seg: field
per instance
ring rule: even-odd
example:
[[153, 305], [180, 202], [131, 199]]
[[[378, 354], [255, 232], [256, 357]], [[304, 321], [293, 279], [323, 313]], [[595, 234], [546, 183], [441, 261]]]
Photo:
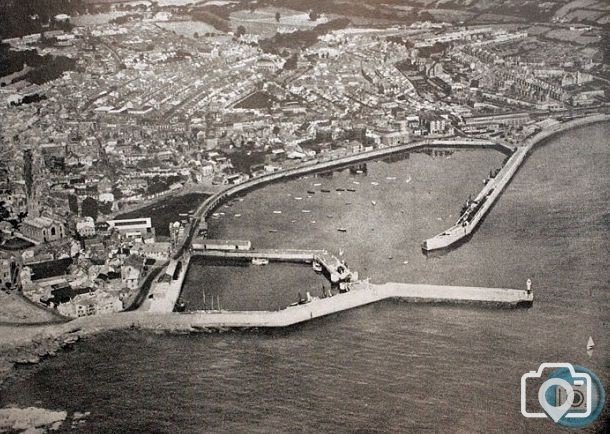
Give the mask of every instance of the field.
[[218, 31], [212, 26], [206, 23], [198, 21], [169, 21], [167, 22], [157, 22], [156, 25], [166, 30], [175, 32], [176, 34], [185, 36], [189, 37], [193, 37], [195, 33], [201, 36], [207, 33], [217, 33]]
[[[285, 8], [269, 8], [258, 9], [253, 12], [246, 10], [234, 11], [230, 16], [231, 23], [233, 30], [242, 24], [248, 33], [254, 34], [265, 37], [271, 36], [277, 32], [283, 32], [308, 29], [327, 22], [333, 18], [326, 15], [321, 16], [315, 21], [311, 21], [307, 13]], [[276, 19], [276, 12], [280, 14], [279, 23]]]

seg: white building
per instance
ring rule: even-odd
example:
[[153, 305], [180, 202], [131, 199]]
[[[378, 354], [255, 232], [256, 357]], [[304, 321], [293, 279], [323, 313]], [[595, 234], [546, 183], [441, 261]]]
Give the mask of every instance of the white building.
[[76, 226], [76, 230], [79, 235], [83, 237], [92, 237], [96, 235], [95, 223], [92, 217], [87, 216], [77, 221]]

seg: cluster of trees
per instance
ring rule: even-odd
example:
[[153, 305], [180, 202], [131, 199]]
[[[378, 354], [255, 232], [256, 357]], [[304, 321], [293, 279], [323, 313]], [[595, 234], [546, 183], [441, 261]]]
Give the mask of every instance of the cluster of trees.
[[351, 21], [346, 18], [339, 18], [316, 26], [312, 29], [295, 31], [290, 33], [276, 33], [273, 37], [262, 40], [259, 43], [262, 50], [270, 53], [279, 54], [284, 49], [304, 49], [314, 45], [317, 41], [319, 36], [323, 35], [332, 31], [344, 28], [350, 25]]
[[198, 8], [191, 11], [191, 17], [195, 20], [206, 23], [223, 32], [229, 32], [231, 29], [229, 17], [230, 12], [226, 9], [218, 6], [207, 6], [205, 7]]
[[49, 25], [48, 29], [55, 29], [62, 28], [65, 24], [55, 22], [54, 17], [59, 14], [76, 15], [86, 11], [87, 6], [83, 0], [2, 0], [0, 3], [0, 39], [5, 38], [19, 37], [35, 33], [39, 33], [43, 30], [43, 26]]

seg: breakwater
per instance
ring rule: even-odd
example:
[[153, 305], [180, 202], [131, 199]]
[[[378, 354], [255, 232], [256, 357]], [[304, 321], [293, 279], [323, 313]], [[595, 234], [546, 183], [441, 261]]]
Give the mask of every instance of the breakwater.
[[314, 298], [311, 302], [288, 307], [284, 309], [272, 311], [200, 311], [188, 313], [156, 313], [137, 311], [78, 318], [66, 323], [41, 328], [39, 338], [71, 334], [84, 335], [111, 330], [133, 328], [171, 332], [176, 331], [195, 331], [203, 329], [242, 328], [279, 328], [291, 326], [325, 316], [356, 308], [387, 299], [397, 299], [416, 302], [451, 302], [513, 306], [530, 305], [533, 301], [533, 292], [524, 290], [496, 288], [490, 288], [394, 283], [376, 284], [365, 281], [351, 283], [349, 292], [322, 299]]
[[434, 250], [444, 249], [461, 241], [470, 236], [475, 230], [517, 172], [525, 160], [529, 152], [539, 143], [558, 133], [587, 124], [610, 120], [610, 115], [602, 114], [598, 115], [575, 119], [563, 123], [559, 123], [546, 128], [527, 140], [524, 144], [516, 149], [496, 176], [489, 179], [481, 191], [469, 205], [456, 224], [443, 232], [423, 242], [422, 249], [427, 252]]

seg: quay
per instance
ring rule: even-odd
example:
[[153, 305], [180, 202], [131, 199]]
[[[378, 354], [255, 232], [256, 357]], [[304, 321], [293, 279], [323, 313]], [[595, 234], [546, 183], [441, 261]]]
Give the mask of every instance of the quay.
[[212, 250], [204, 249], [201, 244], [193, 243], [192, 248], [192, 256], [198, 256], [207, 257], [249, 260], [257, 258], [281, 262], [294, 262], [311, 263], [315, 260], [316, 256], [321, 255], [328, 252], [321, 250], [282, 249], [267, 249], [245, 250], [228, 251], [220, 250]]
[[422, 242], [422, 251], [428, 252], [447, 248], [470, 236], [477, 228], [479, 224], [512, 179], [525, 160], [527, 156], [537, 144], [560, 132], [587, 124], [610, 120], [610, 115], [601, 114], [598, 115], [575, 119], [565, 122], [556, 124], [544, 129], [530, 138], [521, 146], [517, 147], [505, 164], [495, 176], [490, 178], [481, 191], [474, 200], [469, 202], [454, 226], [435, 236]]

